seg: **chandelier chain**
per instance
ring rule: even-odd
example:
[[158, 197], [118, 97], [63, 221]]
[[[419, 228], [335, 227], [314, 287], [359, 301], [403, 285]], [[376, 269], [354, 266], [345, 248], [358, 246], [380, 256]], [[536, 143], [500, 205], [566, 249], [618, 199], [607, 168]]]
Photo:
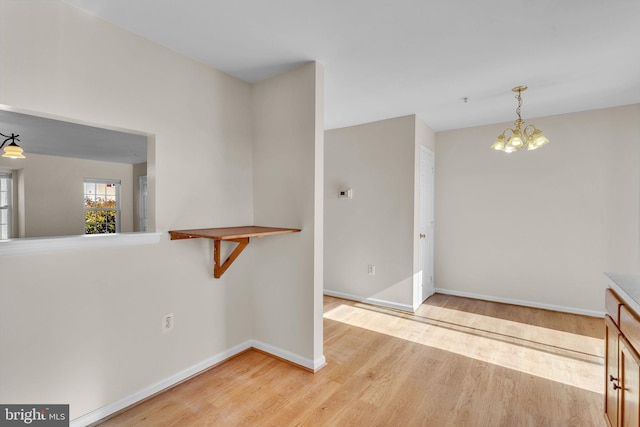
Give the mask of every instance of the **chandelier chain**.
[[518, 117], [518, 121], [521, 122], [522, 122], [521, 115], [522, 99], [521, 95], [521, 91], [519, 90], [517, 93], [516, 98], [518, 101], [518, 107], [516, 108], [516, 112]]

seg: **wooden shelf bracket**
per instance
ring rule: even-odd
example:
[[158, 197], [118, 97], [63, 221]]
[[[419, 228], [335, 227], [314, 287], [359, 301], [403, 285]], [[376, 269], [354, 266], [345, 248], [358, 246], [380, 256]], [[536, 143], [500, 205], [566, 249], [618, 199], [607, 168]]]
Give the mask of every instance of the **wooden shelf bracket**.
[[[198, 238], [208, 238], [214, 240], [214, 277], [219, 279], [248, 245], [251, 237], [262, 237], [268, 235], [282, 234], [287, 233], [300, 232], [302, 229], [253, 226], [243, 226], [241, 227], [211, 228], [204, 229], [178, 230], [169, 231], [172, 240], [176, 240]], [[226, 241], [238, 243], [235, 248], [223, 263], [220, 262], [220, 241]]]
[[232, 239], [226, 241], [237, 242], [238, 244], [231, 254], [227, 258], [224, 263], [220, 264], [220, 244], [221, 240], [214, 240], [214, 278], [220, 278], [223, 274], [235, 260], [246, 247], [249, 243], [249, 239], [247, 236], [246, 238]]

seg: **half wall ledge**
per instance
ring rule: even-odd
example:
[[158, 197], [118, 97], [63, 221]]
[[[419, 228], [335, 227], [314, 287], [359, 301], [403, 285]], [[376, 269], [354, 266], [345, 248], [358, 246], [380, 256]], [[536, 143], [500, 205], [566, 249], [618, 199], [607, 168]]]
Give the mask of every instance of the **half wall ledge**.
[[51, 253], [65, 251], [72, 251], [105, 248], [114, 248], [128, 246], [155, 244], [159, 243], [161, 238], [161, 232], [133, 232], [129, 233], [100, 234], [44, 237], [22, 238], [4, 240], [0, 241], [0, 256], [13, 256]]

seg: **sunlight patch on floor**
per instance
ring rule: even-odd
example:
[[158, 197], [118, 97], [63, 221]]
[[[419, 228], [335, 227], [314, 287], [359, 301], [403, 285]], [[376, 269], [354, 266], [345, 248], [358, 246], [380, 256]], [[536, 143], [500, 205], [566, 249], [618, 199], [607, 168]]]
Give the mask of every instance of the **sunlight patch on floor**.
[[576, 387], [602, 394], [603, 362], [603, 340], [596, 338], [451, 309], [429, 306], [413, 315], [376, 307], [361, 305], [352, 306], [343, 304], [324, 313], [325, 318], [443, 350]]

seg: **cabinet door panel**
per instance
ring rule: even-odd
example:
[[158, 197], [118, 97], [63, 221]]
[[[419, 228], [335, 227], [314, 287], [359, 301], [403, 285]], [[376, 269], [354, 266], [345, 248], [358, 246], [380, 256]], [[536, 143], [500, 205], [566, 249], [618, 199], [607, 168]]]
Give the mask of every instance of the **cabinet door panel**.
[[637, 349], [640, 348], [640, 319], [637, 318], [635, 313], [625, 305], [620, 306], [620, 319], [619, 328], [621, 332], [631, 345], [633, 347]]
[[619, 414], [622, 426], [637, 427], [640, 425], [640, 358], [625, 338], [620, 335], [619, 344], [619, 372], [621, 377], [621, 381]]
[[619, 384], [618, 371], [618, 354], [619, 350], [618, 345], [619, 338], [620, 333], [617, 327], [608, 315], [605, 318], [605, 328], [606, 332], [605, 351], [606, 358], [605, 371], [605, 393], [604, 410], [609, 426], [616, 427], [618, 423], [618, 391], [613, 386]]

